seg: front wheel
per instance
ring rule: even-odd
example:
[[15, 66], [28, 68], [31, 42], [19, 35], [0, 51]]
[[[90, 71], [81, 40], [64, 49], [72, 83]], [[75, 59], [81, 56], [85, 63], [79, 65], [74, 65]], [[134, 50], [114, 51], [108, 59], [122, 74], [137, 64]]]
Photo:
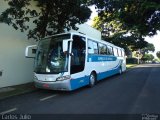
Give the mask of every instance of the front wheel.
[[95, 73], [92, 72], [89, 78], [89, 86], [92, 87], [95, 85], [96, 81], [96, 77]]

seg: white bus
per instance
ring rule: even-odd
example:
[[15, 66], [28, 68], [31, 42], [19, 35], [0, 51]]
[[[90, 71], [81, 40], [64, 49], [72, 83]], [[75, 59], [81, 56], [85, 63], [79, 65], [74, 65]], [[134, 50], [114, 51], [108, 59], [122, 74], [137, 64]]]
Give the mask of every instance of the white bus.
[[[71, 33], [66, 33], [60, 34], [45, 38], [40, 40], [36, 51], [34, 71], [34, 78], [35, 86], [38, 88], [50, 89], [55, 90], [61, 90], [70, 91], [85, 86], [94, 86], [96, 82], [105, 78], [116, 74], [120, 74], [126, 70], [126, 62], [124, 49], [102, 40], [98, 40], [90, 37], [86, 35], [79, 33], [69, 32]], [[26, 48], [26, 54], [29, 49], [29, 47]]]

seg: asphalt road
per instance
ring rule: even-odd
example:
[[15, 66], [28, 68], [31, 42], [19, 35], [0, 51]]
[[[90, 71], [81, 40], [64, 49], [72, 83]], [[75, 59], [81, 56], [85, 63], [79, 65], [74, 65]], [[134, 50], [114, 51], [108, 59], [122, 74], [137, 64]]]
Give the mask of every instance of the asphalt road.
[[48, 90], [40, 90], [33, 92], [21, 95], [8, 98], [0, 101], [0, 114], [14, 113], [33, 114], [133, 114], [152, 113], [156, 113], [156, 114], [160, 113], [160, 64], [147, 64], [143, 65], [140, 65], [126, 72], [121, 75], [116, 75], [99, 82], [97, 85], [92, 88], [85, 87], [71, 92], [52, 91]]

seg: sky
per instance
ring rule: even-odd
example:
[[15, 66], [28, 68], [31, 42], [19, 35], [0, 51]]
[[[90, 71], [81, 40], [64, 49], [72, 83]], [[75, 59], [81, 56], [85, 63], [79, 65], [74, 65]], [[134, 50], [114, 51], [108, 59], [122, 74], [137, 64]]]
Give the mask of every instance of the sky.
[[91, 26], [93, 22], [94, 16], [95, 18], [98, 14], [96, 11], [95, 6], [90, 6], [92, 7], [88, 7], [91, 9], [92, 13], [90, 17], [90, 19], [85, 23]]
[[152, 37], [145, 37], [145, 40], [150, 43], [154, 44], [155, 48], [155, 52], [153, 54], [157, 59], [156, 52], [159, 51], [160, 51], [160, 30], [159, 32], [158, 30], [157, 35], [155, 35]]
[[[156, 57], [154, 58], [157, 58], [156, 53], [158, 51], [160, 51], [160, 30], [159, 32], [158, 30], [157, 35], [155, 35], [152, 37], [145, 37], [145, 40], [150, 43], [154, 44], [155, 48], [155, 52], [154, 53], [150, 53], [152, 54]], [[90, 17], [90, 19], [85, 23], [91, 26], [93, 22], [94, 17], [96, 17], [98, 15], [96, 11], [95, 6], [90, 6], [92, 7], [88, 7], [91, 9], [92, 13]]]

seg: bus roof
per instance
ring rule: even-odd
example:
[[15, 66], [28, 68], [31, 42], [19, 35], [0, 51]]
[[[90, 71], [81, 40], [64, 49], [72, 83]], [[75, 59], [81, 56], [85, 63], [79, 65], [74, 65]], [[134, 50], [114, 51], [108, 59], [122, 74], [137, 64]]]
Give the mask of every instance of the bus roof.
[[44, 39], [49, 38], [55, 36], [67, 34], [75, 35], [79, 35], [93, 40], [94, 41], [99, 42], [103, 44], [107, 44], [113, 47], [119, 48], [120, 49], [124, 49], [122, 48], [117, 46], [104, 40], [99, 40], [89, 36], [83, 33], [77, 32], [65, 32], [67, 33], [63, 33], [57, 34], [43, 38]]
[[108, 42], [104, 40], [99, 40], [89, 36], [82, 33], [72, 32], [67, 32], [69, 33], [83, 36], [84, 37], [91, 39], [94, 41], [99, 42], [105, 44], [107, 44], [113, 47], [119, 48], [120, 49], [124, 49], [120, 47]]

